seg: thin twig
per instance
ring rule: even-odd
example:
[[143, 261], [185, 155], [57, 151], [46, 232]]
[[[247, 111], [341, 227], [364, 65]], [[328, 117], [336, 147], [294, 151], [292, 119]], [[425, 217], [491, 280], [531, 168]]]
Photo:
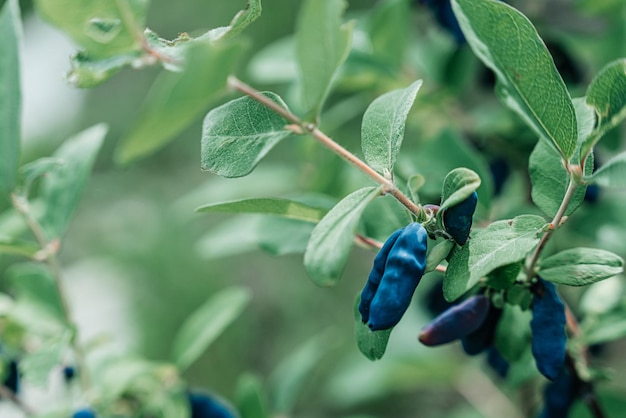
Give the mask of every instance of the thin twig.
[[248, 96], [262, 104], [281, 116], [288, 121], [301, 127], [303, 131], [308, 132], [317, 140], [336, 154], [361, 171], [377, 183], [383, 186], [383, 192], [391, 195], [395, 198], [410, 211], [417, 215], [422, 209], [414, 203], [396, 187], [394, 183], [377, 172], [355, 155], [329, 137], [312, 123], [306, 122], [299, 118], [299, 117], [262, 94], [260, 92], [233, 76], [228, 77], [228, 84], [233, 88]]
[[31, 407], [27, 405], [20, 399], [17, 396], [13, 391], [4, 385], [0, 385], [0, 396], [4, 398], [8, 399], [17, 407], [21, 410], [28, 416], [32, 416], [36, 414], [36, 413]]
[[56, 251], [48, 251], [52, 248], [60, 248], [58, 241], [50, 241], [46, 238], [44, 230], [32, 213], [30, 207], [26, 198], [14, 194], [12, 197], [12, 203], [16, 210], [20, 213], [42, 249], [41, 253], [46, 254], [44, 261], [49, 267], [56, 285], [64, 317], [66, 324], [74, 329], [74, 334], [71, 339], [71, 344], [74, 350], [79, 374], [82, 387], [86, 392], [91, 386], [90, 377], [86, 365], [86, 357], [84, 351], [77, 338], [76, 333], [77, 327], [71, 317], [71, 311], [63, 279], [61, 268], [56, 255]]

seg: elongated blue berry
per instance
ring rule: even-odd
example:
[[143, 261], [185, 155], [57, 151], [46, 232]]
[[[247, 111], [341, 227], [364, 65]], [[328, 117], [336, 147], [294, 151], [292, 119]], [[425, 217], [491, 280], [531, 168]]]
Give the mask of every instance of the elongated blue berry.
[[234, 418], [235, 416], [229, 408], [213, 397], [204, 393], [193, 391], [188, 392], [188, 396], [191, 412], [191, 418]]
[[[411, 223], [400, 231], [395, 239], [387, 253], [382, 276], [379, 276], [382, 257], [375, 261], [373, 270], [377, 270], [370, 277], [363, 292], [365, 296], [365, 302], [361, 301], [360, 312], [368, 312], [367, 319], [363, 316], [371, 330], [376, 331], [392, 328], [398, 323], [410, 304], [415, 289], [420, 281], [425, 269], [427, 242], [428, 237], [426, 231], [420, 223]], [[370, 290], [374, 288], [374, 295], [369, 300]], [[379, 286], [375, 287], [376, 279], [380, 277]], [[370, 300], [369, 307], [366, 303]], [[383, 247], [382, 251], [387, 249]]]
[[72, 416], [72, 418], [95, 418], [96, 416], [94, 411], [88, 408], [82, 408], [84, 409], [77, 410]]
[[452, 307], [444, 312], [424, 327], [419, 335], [419, 341], [428, 346], [435, 346], [448, 343], [464, 337], [475, 331], [484, 323], [490, 308], [490, 302], [488, 298], [482, 294], [472, 296], [461, 303]]
[[464, 245], [469, 237], [473, 219], [473, 215], [477, 205], [478, 197], [476, 192], [473, 192], [469, 197], [457, 205], [445, 209], [443, 216], [443, 224], [446, 231], [459, 245]]
[[563, 418], [568, 416], [571, 407], [578, 395], [578, 391], [581, 383], [579, 379], [570, 372], [567, 368], [563, 368], [554, 381], [547, 384], [544, 393], [544, 406], [539, 418]]
[[395, 231], [386, 241], [378, 253], [374, 260], [373, 266], [365, 286], [362, 291], [359, 306], [359, 311], [361, 315], [363, 323], [367, 323], [369, 319], [370, 305], [375, 295], [381, 280], [384, 273], [385, 266], [389, 252], [404, 229], [404, 227]]
[[566, 342], [565, 325], [566, 321], [564, 305], [557, 293], [555, 285], [540, 278], [531, 304], [532, 316], [531, 324], [532, 338], [532, 351], [538, 370], [548, 379], [553, 380], [558, 376], [564, 366], [566, 351]]

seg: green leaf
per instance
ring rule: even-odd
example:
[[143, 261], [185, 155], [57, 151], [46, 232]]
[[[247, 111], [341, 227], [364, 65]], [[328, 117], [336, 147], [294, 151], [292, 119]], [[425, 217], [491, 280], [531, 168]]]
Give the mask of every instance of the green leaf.
[[261, 0], [249, 0], [245, 8], [239, 11], [230, 22], [229, 26], [213, 29], [202, 36], [199, 39], [209, 38], [213, 41], [220, 39], [228, 39], [233, 37], [240, 33], [261, 15], [262, 9]]
[[540, 235], [546, 223], [543, 218], [533, 215], [522, 215], [513, 219], [497, 221], [477, 233], [463, 246], [458, 246], [452, 251], [444, 281], [444, 297], [449, 301], [454, 301], [475, 285], [485, 276], [496, 268], [522, 260], [539, 243]]
[[368, 187], [357, 190], [342, 200], [317, 224], [312, 233], [304, 257], [304, 266], [312, 281], [319, 286], [333, 286], [338, 282], [345, 266], [356, 234], [356, 229], [363, 210], [372, 200], [381, 194], [381, 187]]
[[411, 29], [411, 13], [409, 0], [386, 0], [378, 3], [373, 12], [369, 24], [369, 30], [373, 52], [374, 56], [384, 63], [395, 68], [400, 68], [402, 64], [408, 42], [410, 38], [409, 34]]
[[[532, 186], [531, 195], [533, 201], [547, 216], [552, 217], [556, 214], [561, 204], [566, 192], [569, 182], [570, 177], [564, 167], [560, 158], [542, 141], [538, 141], [529, 159], [529, 169], [531, 182]], [[569, 215], [575, 211], [583, 201], [586, 189], [586, 185], [580, 185], [575, 192], [564, 215]], [[586, 161], [585, 172], [590, 174], [593, 169], [593, 157], [591, 154]]]
[[76, 42], [92, 59], [99, 59], [142, 49], [141, 40], [144, 28], [148, 5], [148, 0], [111, 1], [107, 0], [36, 0], [35, 5], [42, 18], [62, 30]]
[[375, 361], [381, 359], [385, 352], [392, 329], [377, 331], [370, 330], [368, 326], [361, 321], [361, 315], [358, 310], [359, 302], [360, 304], [360, 294], [358, 294], [354, 305], [355, 331], [355, 336], [358, 348], [363, 355], [371, 361]]
[[575, 248], [562, 251], [547, 258], [540, 261], [538, 269], [538, 274], [544, 279], [558, 284], [562, 284], [572, 286], [582, 286], [603, 280], [623, 272], [623, 266], [624, 262], [622, 258], [608, 251], [591, 248]]
[[241, 287], [230, 287], [214, 295], [187, 318], [181, 327], [173, 342], [173, 361], [182, 370], [187, 369], [194, 361], [200, 357], [215, 340], [241, 313], [251, 299], [251, 294], [248, 289]]
[[56, 283], [51, 273], [47, 267], [41, 264], [29, 263], [14, 265], [7, 273], [13, 290], [17, 300], [42, 316], [53, 319], [59, 323], [65, 324], [66, 320], [64, 311]]
[[435, 270], [440, 263], [447, 258], [451, 251], [454, 245], [454, 241], [446, 239], [440, 242], [429, 251], [426, 260], [426, 265], [424, 273], [427, 273]]
[[0, 57], [0, 131], [1, 135], [0, 146], [0, 207], [5, 199], [8, 201], [8, 196], [16, 184], [17, 171], [20, 155], [20, 125], [21, 105], [19, 43], [21, 36], [21, 25], [19, 5], [17, 0], [8, 0], [0, 11]]
[[49, 239], [56, 239], [61, 237], [66, 229], [79, 202], [83, 188], [89, 176], [96, 157], [107, 131], [107, 127], [103, 124], [99, 124], [87, 129], [64, 143], [55, 153], [53, 157], [63, 162], [57, 168], [49, 172], [44, 178], [42, 184], [41, 198], [45, 205], [46, 209], [41, 218], [40, 222], [46, 234]]
[[452, 7], [469, 44], [477, 56], [490, 68], [495, 72], [499, 85], [499, 90], [506, 104], [520, 115], [536, 133], [567, 160], [573, 156], [577, 142], [577, 126], [574, 108], [566, 87], [545, 45], [532, 24], [523, 14], [503, 2], [492, 0], [453, 0]]
[[217, 227], [209, 231], [200, 241], [198, 245], [198, 252], [205, 258], [216, 259], [240, 254], [260, 249], [274, 255], [301, 254], [305, 252], [312, 231], [315, 225], [311, 223], [292, 219], [266, 216], [258, 216], [251, 218], [238, 217], [220, 223]]
[[601, 186], [611, 188], [626, 188], [626, 152], [621, 153], [616, 155], [608, 161], [593, 174], [585, 178], [588, 182], [600, 185]]
[[596, 117], [593, 108], [586, 103], [586, 97], [581, 97], [572, 99], [576, 114], [578, 138], [577, 142], [580, 146], [590, 136], [596, 123]]
[[227, 79], [241, 51], [240, 44], [215, 44], [208, 42], [194, 42], [188, 46], [184, 71], [177, 73], [165, 72], [157, 79], [149, 92], [132, 129], [119, 145], [116, 151], [116, 160], [120, 163], [126, 163], [154, 152], [166, 145], [203, 113], [216, 98], [226, 87]]
[[588, 345], [605, 343], [626, 337], [626, 317], [623, 311], [618, 311], [618, 312], [602, 315], [594, 321], [592, 327], [584, 327], [582, 341]]
[[407, 188], [409, 191], [411, 198], [414, 202], [419, 202], [419, 191], [424, 185], [426, 181], [424, 177], [420, 174], [415, 174], [410, 177], [407, 181]]
[[110, 57], [95, 59], [83, 52], [79, 52], [73, 55], [70, 60], [71, 68], [66, 77], [69, 82], [76, 87], [81, 88], [90, 88], [99, 85], [110, 78], [126, 66], [138, 66], [142, 65], [143, 51], [133, 51], [123, 54], [118, 54]]
[[341, 20], [346, 4], [345, 0], [306, 0], [302, 5], [298, 15], [296, 33], [296, 52], [300, 78], [300, 88], [303, 110], [310, 115], [312, 119], [316, 119], [330, 90], [333, 79], [338, 68], [346, 59], [350, 46], [352, 30], [352, 24], [343, 25]]
[[278, 216], [286, 218], [318, 223], [327, 211], [325, 209], [313, 207], [293, 200], [274, 198], [260, 198], [258, 199], [249, 199], [205, 205], [196, 209], [196, 212], [247, 213], [253, 213]]
[[532, 315], [530, 310], [523, 310], [519, 307], [514, 305], [505, 304], [502, 314], [496, 327], [494, 342], [495, 346], [504, 359], [511, 363], [518, 361], [522, 356], [529, 345], [531, 336], [530, 322]]
[[481, 184], [481, 179], [475, 172], [467, 168], [460, 167], [453, 170], [445, 177], [443, 185], [442, 196], [442, 201], [438, 215], [439, 217], [446, 208], [454, 206], [462, 202], [470, 196]]
[[26, 354], [21, 360], [19, 367], [25, 381], [34, 386], [41, 388], [47, 388], [49, 380], [50, 374], [54, 368], [58, 367], [62, 360], [65, 353], [68, 348], [70, 338], [69, 333], [64, 333], [62, 336], [53, 340], [45, 341], [45, 343], [40, 345], [40, 350]]
[[0, 254], [6, 254], [25, 257], [33, 258], [39, 250], [39, 247], [35, 244], [31, 242], [23, 241], [11, 240], [7, 240], [0, 238]]
[[418, 80], [405, 89], [400, 89], [384, 94], [373, 101], [364, 114], [361, 132], [362, 137], [361, 142], [365, 160], [372, 168], [380, 173], [392, 175], [397, 155], [403, 140], [406, 120], [417, 94], [423, 82]]
[[590, 137], [584, 143], [582, 151], [585, 153], [595, 145], [604, 133], [616, 126], [626, 117], [626, 59], [622, 58], [609, 64], [597, 75], [589, 86], [587, 92], [586, 103], [594, 108], [598, 122], [595, 131], [596, 135]]
[[597, 315], [606, 313], [617, 307], [621, 301], [624, 287], [621, 276], [616, 276], [593, 284], [588, 287], [580, 300], [580, 309], [587, 315]]
[[63, 165], [63, 161], [57, 158], [43, 157], [26, 164], [20, 167], [18, 173], [19, 173], [20, 181], [19, 193], [25, 197], [28, 197], [29, 190], [33, 182], [38, 178], [43, 176], [49, 172], [62, 166]]
[[[210, 111], [204, 119], [201, 149], [202, 170], [207, 170], [224, 177], [240, 177], [249, 174], [265, 155], [279, 142], [289, 136], [291, 132], [284, 127], [289, 123], [279, 115], [255, 100], [247, 96], [229, 102]], [[264, 92], [262, 94], [286, 109], [285, 104], [280, 97], [270, 92]]]
[[281, 362], [271, 374], [268, 382], [271, 389], [272, 399], [270, 410], [279, 416], [290, 416], [299, 396], [304, 392], [305, 384], [310, 381], [311, 375], [319, 365], [320, 360], [331, 350], [335, 348], [335, 339], [332, 332], [326, 331], [311, 338]]
[[235, 392], [235, 402], [241, 418], [269, 418], [264, 394], [262, 384], [258, 377], [250, 373], [246, 373], [239, 378], [237, 384]]

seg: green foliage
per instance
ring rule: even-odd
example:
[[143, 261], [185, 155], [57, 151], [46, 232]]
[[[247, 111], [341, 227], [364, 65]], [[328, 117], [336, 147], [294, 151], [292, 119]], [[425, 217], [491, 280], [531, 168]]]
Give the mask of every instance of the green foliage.
[[100, 124], [87, 129], [76, 136], [68, 140], [55, 152], [54, 157], [61, 162], [58, 166], [46, 175], [42, 185], [41, 198], [47, 208], [40, 221], [46, 235], [50, 240], [62, 237], [78, 204], [84, 187], [89, 177], [92, 168], [107, 131], [107, 126]]
[[198, 212], [213, 212], [236, 213], [253, 213], [278, 216], [286, 218], [316, 223], [321, 220], [327, 211], [324, 209], [313, 207], [299, 202], [286, 199], [277, 199], [263, 198], [261, 199], [250, 199], [206, 205], [200, 207], [195, 210]]
[[347, 196], [325, 215], [312, 232], [304, 257], [304, 265], [308, 274], [315, 284], [319, 286], [333, 286], [338, 282], [345, 267], [356, 233], [357, 226], [363, 211], [370, 202], [382, 193], [379, 187], [367, 187], [358, 190]]
[[[224, 177], [239, 177], [249, 174], [265, 155], [279, 142], [293, 133], [285, 127], [286, 121], [279, 115], [273, 112], [258, 102], [248, 97], [243, 97], [227, 103], [210, 111], [204, 118], [201, 153], [202, 169], [213, 172]], [[270, 92], [263, 94], [281, 106], [287, 108], [281, 98]]]
[[540, 138], [544, 140], [567, 161], [573, 156], [577, 141], [577, 128], [575, 112], [569, 93], [545, 45], [532, 24], [524, 15], [505, 3], [493, 0], [452, 0], [453, 8], [469, 44], [477, 56], [490, 68], [495, 72], [499, 83], [498, 92], [505, 104], [518, 113]]
[[447, 301], [454, 301], [478, 283], [480, 279], [493, 270], [498, 267], [513, 263], [522, 259], [538, 244], [545, 222], [541, 217], [530, 215], [522, 215], [513, 219], [497, 221], [475, 234], [466, 245], [455, 247], [451, 254], [444, 282], [444, 295]]
[[623, 259], [615, 254], [604, 250], [589, 248], [575, 248], [559, 252], [539, 262], [538, 274], [544, 279], [559, 284], [563, 284], [573, 286], [582, 286], [609, 278], [623, 272]]
[[15, 185], [20, 154], [20, 117], [21, 101], [18, 44], [21, 36], [21, 26], [19, 9], [17, 0], [8, 0], [0, 11], [0, 37], [3, 41], [0, 44], [0, 130], [2, 137], [0, 141], [0, 204], [5, 201]]
[[262, 383], [257, 376], [250, 374], [245, 374], [239, 378], [237, 385], [235, 396], [236, 405], [241, 417], [242, 418], [270, 418], [267, 409], [266, 402]]
[[156, 151], [175, 138], [175, 136], [206, 110], [209, 104], [215, 100], [217, 95], [225, 89], [227, 79], [241, 51], [240, 44], [218, 44], [198, 41], [188, 47], [185, 68], [181, 73], [164, 73], [154, 84], [131, 131], [118, 146], [116, 158], [119, 163], [126, 163]]
[[200, 307], [185, 321], [173, 342], [173, 360], [181, 370], [188, 368], [211, 344], [241, 313], [248, 303], [251, 297], [250, 293], [247, 289], [239, 287], [230, 287], [214, 295], [204, 304]]
[[355, 330], [355, 335], [357, 346], [361, 353], [367, 358], [372, 361], [378, 360], [382, 358], [386, 350], [389, 338], [393, 328], [377, 331], [372, 331], [366, 324], [362, 322], [361, 315], [358, 309], [360, 301], [360, 293], [355, 300], [354, 308]]
[[518, 306], [506, 304], [497, 325], [494, 342], [495, 346], [504, 359], [511, 363], [518, 362], [529, 346], [531, 337], [530, 325], [531, 313], [529, 310], [523, 310]]
[[344, 0], [305, 0], [298, 15], [296, 37], [296, 51], [300, 80], [300, 94], [303, 111], [313, 119], [317, 118], [330, 89], [338, 67], [344, 62], [348, 54], [353, 29], [352, 24], [343, 24], [341, 20], [343, 12], [347, 4]]
[[[529, 165], [530, 177], [532, 185], [532, 201], [548, 216], [553, 217], [557, 212], [566, 193], [570, 180], [570, 176], [564, 167], [560, 159], [545, 143], [540, 141], [536, 145], [529, 159]], [[565, 215], [570, 215], [582, 204], [585, 194], [586, 185], [578, 186], [565, 212]], [[585, 173], [591, 173], [593, 166], [593, 157], [592, 155], [586, 160]]]
[[418, 80], [405, 89], [392, 91], [381, 96], [371, 103], [364, 115], [361, 131], [362, 148], [366, 162], [379, 173], [392, 175], [397, 156], [404, 138], [405, 121], [423, 81]]
[[458, 168], [451, 171], [445, 178], [443, 183], [442, 200], [438, 214], [442, 214], [445, 209], [457, 205], [467, 199], [481, 184], [481, 178], [473, 171], [466, 168]]
[[594, 173], [586, 177], [586, 180], [590, 182], [604, 187], [617, 188], [622, 188], [626, 187], [626, 152], [617, 155], [612, 158], [604, 165]]

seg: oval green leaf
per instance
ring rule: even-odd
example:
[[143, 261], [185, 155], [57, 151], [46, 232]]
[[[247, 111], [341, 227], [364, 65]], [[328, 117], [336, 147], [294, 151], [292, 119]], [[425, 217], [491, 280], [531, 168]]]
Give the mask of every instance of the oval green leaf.
[[[285, 119], [250, 97], [243, 97], [227, 103], [210, 111], [204, 119], [201, 149], [201, 157], [202, 169], [228, 178], [245, 176], [251, 172], [265, 155], [279, 142], [289, 136], [292, 132], [285, 128], [288, 123]], [[279, 96], [270, 92], [262, 93], [286, 109], [285, 103]]]
[[9, 201], [8, 196], [15, 186], [20, 153], [20, 126], [21, 102], [20, 79], [19, 41], [21, 37], [21, 23], [19, 6], [17, 0], [8, 0], [0, 11], [0, 56], [0, 85], [2, 89], [0, 96], [0, 133], [1, 137], [0, 144], [0, 206]]
[[375, 170], [383, 174], [392, 173], [400, 147], [404, 138], [405, 125], [407, 117], [417, 94], [422, 84], [422, 80], [418, 80], [405, 89], [400, 89], [389, 92], [379, 97], [372, 102], [364, 114], [361, 131], [361, 144], [366, 162]]
[[538, 268], [538, 274], [544, 279], [559, 284], [574, 286], [582, 286], [597, 282], [614, 276], [623, 272], [623, 266], [624, 262], [622, 258], [611, 252], [599, 249], [589, 248], [575, 248], [562, 251], [547, 258], [540, 261]]
[[481, 180], [477, 173], [467, 168], [462, 167], [451, 170], [444, 179], [442, 193], [442, 201], [438, 215], [439, 217], [446, 208], [454, 206], [462, 202], [470, 196], [481, 185]]
[[499, 85], [499, 92], [507, 105], [522, 117], [535, 133], [568, 160], [573, 156], [577, 143], [577, 126], [575, 112], [570, 96], [549, 52], [531, 22], [520, 12], [503, 2], [492, 0], [453, 0], [452, 5], [455, 14], [470, 46], [478, 57], [495, 72]]
[[241, 287], [230, 287], [214, 295], [187, 318], [175, 338], [173, 344], [173, 360], [180, 369], [184, 370], [200, 357], [215, 340], [241, 313], [251, 299], [251, 294], [248, 289]]
[[353, 311], [355, 320], [355, 338], [360, 352], [367, 358], [373, 362], [382, 358], [385, 352], [392, 329], [377, 331], [370, 330], [368, 326], [361, 321], [361, 315], [358, 310], [358, 306], [360, 302], [360, 293], [356, 298]]
[[626, 188], [626, 152], [618, 154], [612, 158], [604, 165], [594, 173], [586, 178], [587, 181], [604, 187], [615, 188]]
[[356, 229], [362, 213], [366, 206], [375, 198], [381, 194], [381, 187], [366, 187], [353, 192], [342, 200], [332, 209], [326, 215], [317, 225], [312, 232], [304, 257], [304, 266], [312, 281], [319, 286], [333, 286], [338, 282], [345, 266], [356, 234]]
[[326, 209], [313, 207], [299, 202], [286, 199], [272, 198], [260, 198], [258, 199], [249, 199], [205, 205], [196, 209], [196, 212], [211, 212], [234, 213], [252, 213], [270, 215], [316, 223], [320, 221], [327, 211]]
[[522, 260], [539, 242], [541, 233], [546, 223], [543, 218], [533, 215], [522, 215], [513, 219], [497, 221], [477, 233], [463, 246], [456, 246], [451, 254], [443, 285], [444, 297], [449, 301], [454, 301], [478, 283], [478, 281], [496, 268]]

